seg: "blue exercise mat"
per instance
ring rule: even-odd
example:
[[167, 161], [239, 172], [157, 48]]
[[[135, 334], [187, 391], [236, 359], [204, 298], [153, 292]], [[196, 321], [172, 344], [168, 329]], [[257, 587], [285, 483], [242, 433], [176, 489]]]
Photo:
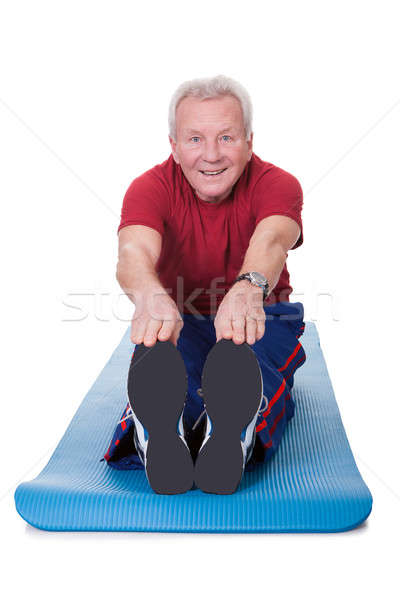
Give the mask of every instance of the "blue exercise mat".
[[280, 532], [337, 532], [354, 528], [368, 518], [372, 505], [372, 497], [357, 468], [345, 433], [321, 349], [315, 325], [308, 321], [301, 341], [307, 355], [307, 361], [296, 374], [293, 395], [296, 405], [296, 413], [287, 426], [279, 448], [268, 462], [245, 474], [237, 491], [227, 496], [207, 494], [198, 489], [177, 495], [158, 495], [150, 488], [143, 470], [115, 470], [101, 460], [127, 400], [126, 391], [127, 374], [133, 349], [129, 329], [86, 396], [45, 468], [34, 480], [20, 484], [15, 491], [16, 510], [30, 524], [41, 529], [63, 531], [135, 531], [245, 533]]

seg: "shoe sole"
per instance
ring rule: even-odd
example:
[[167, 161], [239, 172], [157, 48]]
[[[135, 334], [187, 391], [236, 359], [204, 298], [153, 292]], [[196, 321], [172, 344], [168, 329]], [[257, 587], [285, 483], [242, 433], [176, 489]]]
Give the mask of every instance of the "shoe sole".
[[194, 478], [196, 486], [205, 492], [217, 494], [232, 494], [237, 488], [244, 472], [244, 459], [241, 441], [241, 432], [251, 421], [259, 408], [262, 396], [262, 378], [258, 361], [253, 351], [247, 343], [237, 345], [231, 340], [221, 339], [216, 343], [207, 356], [202, 375], [202, 390], [206, 411], [212, 422], [211, 436], [199, 452], [195, 465]]
[[146, 476], [151, 487], [157, 494], [179, 494], [191, 489], [193, 482], [193, 460], [189, 450], [178, 433], [177, 426], [186, 400], [187, 384], [187, 376], [184, 362], [177, 348], [169, 341], [158, 341], [151, 348], [141, 344], [136, 346], [129, 371], [128, 386], [128, 397], [133, 411], [148, 433], [148, 442], [146, 456]]

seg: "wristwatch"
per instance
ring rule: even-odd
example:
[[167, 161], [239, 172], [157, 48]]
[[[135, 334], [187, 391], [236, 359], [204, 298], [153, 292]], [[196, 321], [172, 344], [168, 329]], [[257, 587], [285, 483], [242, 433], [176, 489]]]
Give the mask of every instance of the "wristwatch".
[[267, 280], [263, 275], [258, 272], [253, 271], [239, 275], [235, 280], [235, 283], [242, 280], [246, 279], [252, 284], [262, 288], [263, 290], [263, 300], [266, 298], [269, 292], [269, 285]]

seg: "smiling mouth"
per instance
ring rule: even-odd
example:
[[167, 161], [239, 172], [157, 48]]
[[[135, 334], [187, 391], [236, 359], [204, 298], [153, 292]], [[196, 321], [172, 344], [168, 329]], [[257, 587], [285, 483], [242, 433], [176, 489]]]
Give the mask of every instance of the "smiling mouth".
[[215, 177], [221, 174], [226, 171], [227, 168], [226, 168], [215, 171], [210, 171], [206, 170], [204, 171], [200, 171], [204, 176], [209, 177]]

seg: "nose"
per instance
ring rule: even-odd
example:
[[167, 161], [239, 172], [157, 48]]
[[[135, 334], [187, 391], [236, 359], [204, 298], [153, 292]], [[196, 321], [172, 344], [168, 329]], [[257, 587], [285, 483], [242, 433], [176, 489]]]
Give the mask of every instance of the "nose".
[[220, 150], [220, 146], [216, 140], [209, 140], [204, 144], [203, 151], [203, 160], [206, 162], [212, 163], [216, 162], [220, 159], [221, 155]]

